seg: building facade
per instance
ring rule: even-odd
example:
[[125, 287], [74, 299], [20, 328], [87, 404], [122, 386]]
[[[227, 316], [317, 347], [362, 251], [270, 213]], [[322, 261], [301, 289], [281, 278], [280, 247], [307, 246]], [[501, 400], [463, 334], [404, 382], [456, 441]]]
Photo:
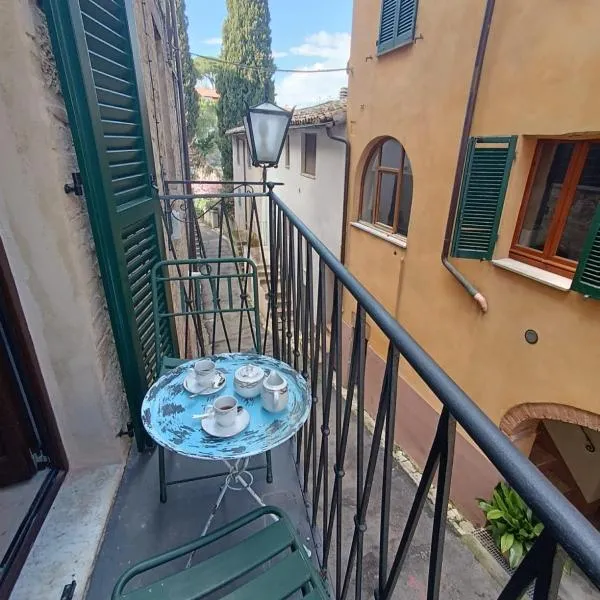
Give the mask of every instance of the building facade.
[[[130, 445], [127, 436], [117, 437], [131, 420], [122, 359], [115, 340], [116, 323], [107, 299], [114, 285], [98, 260], [102, 243], [97, 234], [97, 215], [91, 213], [89, 193], [96, 184], [88, 178], [80, 157], [91, 148], [81, 148], [81, 139], [64, 100], [74, 94], [58, 64], [65, 60], [56, 43], [75, 37], [67, 32], [52, 40], [51, 29], [62, 23], [56, 3], [16, 0], [0, 7], [0, 45], [4, 62], [0, 74], [0, 132], [4, 141], [0, 163], [0, 236], [2, 248], [2, 302], [19, 317], [7, 323], [21, 341], [2, 340], [2, 376], [10, 364], [3, 351], [23, 359], [15, 364], [27, 370], [13, 373], [25, 395], [4, 398], [3, 409], [15, 408], [15, 413], [2, 413], [2, 454], [2, 485], [32, 476], [17, 458], [30, 454], [63, 475], [70, 470], [57, 501], [69, 502], [68, 482], [86, 481], [95, 491], [88, 499], [97, 507], [92, 528], [85, 532], [87, 550], [82, 550], [77, 567], [65, 560], [65, 572], [44, 564], [43, 548], [35, 555], [36, 571], [17, 582], [13, 598], [37, 597], [29, 585], [46, 585], [49, 577], [56, 588], [47, 592], [59, 597], [74, 568], [79, 578], [77, 595], [84, 589], [86, 568], [90, 566], [118, 478]], [[182, 179], [180, 117], [177, 110], [171, 15], [167, 1], [81, 3], [73, 27], [81, 26], [88, 35], [96, 27], [96, 38], [88, 37], [90, 60], [118, 63], [117, 52], [123, 52], [123, 79], [94, 63], [92, 67], [99, 110], [112, 111], [110, 116], [102, 115], [106, 145], [98, 144], [94, 150], [117, 158], [124, 151], [123, 160], [110, 162], [114, 196], [134, 203], [151, 196], [151, 182], [135, 171], [134, 153], [153, 164], [156, 184], [161, 190], [163, 179]], [[119, 111], [126, 114], [129, 100], [148, 110], [149, 126], [142, 132], [132, 119], [116, 116]], [[149, 278], [149, 266], [142, 260], [144, 251], [130, 239], [129, 251]], [[12, 562], [3, 566], [1, 586], [13, 586], [17, 573]], [[132, 136], [145, 137], [147, 156], [141, 146], [123, 147]], [[69, 527], [83, 526], [84, 517], [71, 513]], [[135, 67], [138, 75], [128, 85], [125, 80]], [[82, 511], [88, 496], [79, 488]], [[131, 128], [124, 137], [118, 130], [120, 126]], [[87, 58], [80, 54], [83, 73]], [[3, 320], [14, 314], [3, 311]]]
[[[293, 116], [278, 167], [267, 171], [268, 180], [282, 185], [274, 189], [295, 213], [318, 237], [338, 259], [341, 255], [346, 153], [346, 146], [341, 140], [346, 140], [346, 100], [342, 99], [296, 110]], [[232, 140], [234, 175], [235, 181], [246, 181], [261, 182], [263, 170], [252, 166], [249, 150], [243, 128], [237, 128], [229, 132]], [[269, 240], [268, 205], [266, 199], [257, 198], [257, 204], [264, 247], [268, 253]], [[240, 229], [247, 230], [249, 226], [249, 202], [236, 198], [236, 223]], [[329, 313], [333, 296], [333, 275], [326, 271], [326, 296]], [[315, 294], [317, 289], [318, 263], [315, 258], [313, 269], [315, 280]], [[260, 188], [259, 184], [252, 187], [255, 191]]]
[[[348, 107], [348, 135], [351, 146], [348, 216], [345, 226], [347, 267], [507, 435], [594, 521], [598, 519], [597, 481], [585, 482], [581, 472], [600, 474], [600, 397], [597, 390], [600, 355], [600, 150], [600, 116], [596, 108], [598, 85], [595, 67], [600, 61], [600, 41], [594, 31], [600, 13], [593, 0], [572, 4], [534, 0], [523, 4], [512, 0], [495, 3], [487, 43], [480, 42], [493, 2], [466, 0], [447, 4], [426, 0], [354, 0]], [[399, 381], [396, 442], [422, 466], [440, 408], [415, 373], [403, 364]], [[452, 498], [475, 521], [483, 520], [474, 498], [488, 497], [499, 476], [463, 434], [457, 439]], [[368, 362], [373, 376], [367, 404], [372, 412], [376, 406], [386, 350], [375, 326], [370, 327]], [[478, 47], [485, 49], [479, 85], [472, 85]], [[450, 268], [467, 280], [468, 291], [441, 261], [447, 253]], [[470, 100], [475, 100], [472, 121], [462, 136]], [[458, 185], [455, 210], [450, 206], [456, 179]], [[352, 314], [344, 314], [349, 338]], [[553, 466], [543, 470], [547, 453]], [[465, 150], [464, 160], [458, 161], [461, 147]]]

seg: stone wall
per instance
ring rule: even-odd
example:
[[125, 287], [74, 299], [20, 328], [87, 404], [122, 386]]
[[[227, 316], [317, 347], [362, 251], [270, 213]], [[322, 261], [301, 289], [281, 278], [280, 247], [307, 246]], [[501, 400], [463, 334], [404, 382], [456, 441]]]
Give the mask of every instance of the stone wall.
[[[0, 231], [71, 468], [86, 467], [123, 461], [127, 446], [126, 440], [115, 440], [115, 434], [129, 419], [121, 375], [84, 198], [64, 193], [63, 187], [78, 169], [66, 113], [43, 12], [33, 0], [15, 0], [0, 4], [0, 52], [4, 58], [0, 75], [0, 134], [3, 144], [0, 166]], [[181, 177], [178, 121], [173, 90], [173, 72], [167, 59], [166, 38], [159, 33], [164, 26], [164, 1], [135, 2], [137, 27], [152, 134], [158, 184], [162, 188], [163, 177]]]

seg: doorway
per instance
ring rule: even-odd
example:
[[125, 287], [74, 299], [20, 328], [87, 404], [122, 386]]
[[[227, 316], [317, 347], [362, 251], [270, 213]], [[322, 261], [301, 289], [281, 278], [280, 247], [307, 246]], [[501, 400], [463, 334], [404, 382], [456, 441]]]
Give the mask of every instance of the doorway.
[[22, 566], [64, 477], [67, 467], [67, 463], [33, 346], [3, 245], [0, 239], [0, 600], [8, 598]]

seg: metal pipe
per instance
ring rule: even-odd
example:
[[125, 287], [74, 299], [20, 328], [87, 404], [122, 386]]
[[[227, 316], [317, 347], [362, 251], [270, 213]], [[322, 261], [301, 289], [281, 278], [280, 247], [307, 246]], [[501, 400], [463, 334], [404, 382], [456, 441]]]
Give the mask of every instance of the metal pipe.
[[272, 209], [278, 208], [299, 231], [307, 242], [376, 324], [442, 403], [504, 477], [515, 489], [580, 567], [596, 582], [600, 582], [600, 532], [594, 529], [589, 522], [539, 471], [510, 441], [474, 402], [426, 352], [379, 302], [344, 266], [337, 258], [277, 195], [272, 192], [270, 204]]
[[331, 131], [335, 123], [325, 129], [328, 137], [333, 140], [341, 143], [345, 145], [345, 165], [344, 178], [343, 201], [342, 226], [342, 232], [340, 250], [340, 260], [343, 264], [345, 261], [346, 245], [346, 240], [348, 205], [348, 200], [349, 192], [348, 192], [350, 168], [350, 142], [345, 138], [333, 135]]
[[[179, 42], [179, 26], [173, 0], [169, 0], [169, 8], [174, 30], [174, 35], [173, 37], [177, 76], [178, 99], [180, 116], [181, 136], [183, 151], [184, 166], [185, 190], [188, 195], [192, 195], [191, 175], [189, 151], [185, 111], [185, 106], [181, 56]], [[196, 258], [195, 230], [193, 217], [194, 213], [194, 205], [193, 198], [187, 198], [187, 210], [190, 218], [187, 220], [188, 230], [187, 234], [188, 238], [188, 252], [189, 258]]]
[[[160, 195], [159, 200], [188, 200], [197, 198], [201, 199], [212, 198], [236, 198], [259, 197], [267, 197], [269, 193], [254, 193], [221, 192], [217, 193], [210, 193], [188, 194], [180, 194]], [[191, 219], [192, 223], [193, 219]]]
[[[211, 180], [169, 180], [164, 183], [171, 184], [209, 184], [249, 186], [254, 185], [262, 185], [264, 181], [233, 181], [217, 180], [219, 181]], [[281, 182], [275, 182], [270, 184], [274, 186], [278, 186], [285, 185]]]
[[483, 65], [495, 4], [495, 0], [487, 0], [473, 71], [467, 105], [464, 120], [451, 195], [449, 210], [441, 255], [441, 261], [444, 266], [468, 292], [478, 304], [483, 312], [487, 312], [488, 308], [487, 300], [477, 288], [449, 262], [448, 258], [453, 229], [458, 205], [463, 167], [467, 151], [468, 141], [472, 125]]

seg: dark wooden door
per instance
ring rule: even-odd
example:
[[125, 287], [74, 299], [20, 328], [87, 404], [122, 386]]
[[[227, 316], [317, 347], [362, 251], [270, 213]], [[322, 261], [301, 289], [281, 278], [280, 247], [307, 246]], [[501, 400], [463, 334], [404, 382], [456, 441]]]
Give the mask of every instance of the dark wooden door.
[[23, 409], [18, 383], [7, 349], [0, 335], [0, 487], [19, 482], [29, 478], [36, 472], [36, 467], [30, 452], [27, 432], [28, 424]]

